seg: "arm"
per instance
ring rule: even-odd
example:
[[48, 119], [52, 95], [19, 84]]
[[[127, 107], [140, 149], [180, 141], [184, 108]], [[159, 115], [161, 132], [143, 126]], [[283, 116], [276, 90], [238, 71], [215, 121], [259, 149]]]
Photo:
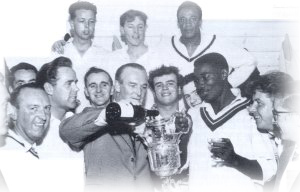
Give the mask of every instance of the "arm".
[[211, 141], [211, 146], [210, 150], [214, 156], [223, 160], [226, 164], [227, 165], [235, 168], [244, 174], [248, 176], [253, 179], [260, 180], [264, 179], [263, 178], [262, 167], [261, 169], [260, 165], [257, 160], [250, 160], [235, 153], [233, 146], [231, 142], [228, 138], [221, 138], [220, 140], [216, 141], [217, 140]]
[[233, 69], [229, 76], [228, 75], [228, 80], [232, 87], [237, 87], [243, 83], [249, 78], [251, 74], [255, 69], [257, 65], [257, 62], [255, 58], [249, 52], [244, 49], [243, 48], [232, 45], [232, 43], [224, 41], [223, 42], [221, 41], [218, 46], [220, 50], [219, 50], [221, 54], [223, 54], [226, 59], [228, 63], [229, 67]]
[[98, 126], [95, 124], [95, 120], [97, 119], [99, 115], [102, 110], [100, 109], [93, 109], [89, 108], [87, 111], [87, 107], [84, 111], [78, 114], [73, 115], [72, 117], [68, 118], [61, 122], [60, 127], [60, 134], [61, 138], [65, 141], [73, 148], [77, 149], [82, 149], [85, 144], [89, 142], [90, 141], [87, 140], [100, 131], [104, 131], [106, 126]]

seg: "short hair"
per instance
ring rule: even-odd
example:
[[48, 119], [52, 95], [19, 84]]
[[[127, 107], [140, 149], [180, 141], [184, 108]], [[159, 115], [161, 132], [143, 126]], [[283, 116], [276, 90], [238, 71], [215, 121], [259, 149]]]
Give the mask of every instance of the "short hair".
[[[20, 95], [23, 89], [29, 88], [34, 89], [40, 90], [44, 91], [45, 90], [38, 85], [40, 84], [34, 83], [27, 83], [29, 84], [24, 84], [20, 86], [15, 89], [14, 90], [11, 94], [10, 97], [10, 104], [15, 107], [18, 108], [19, 108], [19, 105], [18, 98]], [[28, 99], [30, 99], [29, 97]]]
[[10, 68], [9, 83], [12, 87], [13, 82], [15, 79], [14, 74], [19, 70], [31, 70], [36, 74], [38, 73], [37, 68], [31, 64], [23, 62], [20, 63]]
[[58, 80], [57, 77], [58, 69], [61, 67], [67, 67], [72, 68], [72, 62], [69, 58], [60, 56], [49, 63], [44, 64], [39, 71], [37, 76], [37, 80], [36, 80], [40, 87], [43, 87], [46, 82], [51, 83], [49, 84], [55, 85], [57, 80]]
[[97, 14], [97, 7], [93, 4], [89, 2], [85, 1], [79, 1], [77, 2], [76, 2], [70, 5], [69, 10], [70, 19], [73, 20], [76, 16], [75, 11], [76, 13], [76, 10], [84, 9], [85, 10], [91, 10], [96, 16]]
[[145, 72], [146, 73], [147, 73], [145, 68], [141, 65], [136, 63], [129, 63], [125, 64], [118, 68], [115, 74], [115, 80], [116, 80], [120, 83], [124, 82], [123, 81], [121, 78], [122, 73], [123, 73], [126, 68], [134, 68]]
[[162, 65], [161, 67], [157, 68], [156, 69], [149, 72], [149, 78], [148, 83], [149, 81], [149, 85], [153, 91], [154, 89], [154, 79], [155, 77], [159, 77], [165, 75], [174, 74], [176, 76], [177, 80], [177, 85], [180, 87], [182, 87], [182, 78], [183, 78], [181, 74], [179, 73], [179, 69], [177, 67], [173, 66], [168, 66]]
[[180, 11], [181, 10], [185, 8], [191, 8], [191, 7], [196, 9], [198, 13], [200, 20], [202, 20], [202, 10], [200, 6], [194, 2], [190, 1], [186, 1], [184, 2], [178, 7], [177, 12], [177, 18], [178, 20], [178, 16]]
[[220, 70], [225, 69], [228, 71], [229, 67], [228, 68], [228, 64], [224, 56], [218, 53], [212, 52], [214, 53], [209, 53], [204, 55], [197, 59], [194, 63], [194, 67], [196, 68], [204, 64], [208, 64], [213, 66], [215, 68]]
[[194, 82], [195, 81], [195, 77], [194, 73], [191, 73], [183, 77], [183, 81], [182, 86], [184, 86], [191, 82]]
[[108, 72], [100, 68], [95, 67], [91, 67], [85, 74], [84, 79], [85, 86], [87, 87], [87, 80], [88, 76], [94, 73], [104, 73], [109, 77], [109, 81], [111, 85], [113, 85], [113, 81], [111, 77]]
[[147, 22], [147, 18], [148, 18], [146, 14], [144, 12], [136, 10], [129, 10], [127, 11], [120, 16], [120, 26], [124, 27], [126, 21], [129, 22], [133, 21], [136, 17], [140, 18], [144, 23], [146, 26]]
[[270, 96], [275, 98], [284, 96], [289, 90], [289, 88], [288, 84], [293, 81], [292, 77], [286, 73], [277, 71], [279, 72], [272, 72], [262, 75], [257, 79], [248, 83], [246, 90], [248, 94], [253, 96], [257, 90], [258, 91], [271, 95]]

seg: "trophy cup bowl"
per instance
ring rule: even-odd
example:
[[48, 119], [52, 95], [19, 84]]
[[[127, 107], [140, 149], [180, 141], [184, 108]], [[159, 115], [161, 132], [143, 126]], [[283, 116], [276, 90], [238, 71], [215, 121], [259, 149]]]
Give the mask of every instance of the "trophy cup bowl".
[[167, 126], [167, 121], [163, 119], [157, 120], [153, 119], [146, 122], [146, 127], [151, 133], [152, 141], [148, 143], [148, 155], [150, 163], [151, 170], [157, 175], [161, 177], [167, 177], [173, 175], [177, 172], [179, 167], [181, 166], [179, 144], [180, 140], [179, 139], [182, 134], [181, 132], [176, 133], [171, 131], [166, 130]]

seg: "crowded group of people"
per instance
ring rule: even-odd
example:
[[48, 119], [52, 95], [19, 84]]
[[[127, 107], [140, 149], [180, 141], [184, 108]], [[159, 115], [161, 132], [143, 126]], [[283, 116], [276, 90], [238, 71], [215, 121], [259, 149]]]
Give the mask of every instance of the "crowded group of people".
[[[165, 191], [280, 191], [295, 191], [300, 178], [300, 170], [298, 152], [300, 105], [298, 83], [287, 73], [276, 71], [260, 74], [256, 59], [244, 48], [236, 47], [213, 34], [207, 34], [202, 31], [202, 11], [199, 5], [190, 1], [183, 2], [177, 9], [177, 22], [180, 33], [162, 42], [156, 47], [149, 47], [145, 42], [147, 27], [147, 14], [138, 10], [128, 10], [120, 16], [121, 43], [114, 37], [111, 50], [100, 47], [93, 42], [98, 8], [93, 4], [85, 1], [78, 1], [69, 6], [70, 37], [53, 43], [51, 59], [39, 69], [28, 63], [22, 62], [10, 68], [5, 76], [0, 76], [1, 105], [0, 118], [1, 122], [0, 151], [0, 178], [2, 190], [13, 191]], [[167, 178], [158, 177], [150, 167], [148, 147], [139, 136], [147, 132], [145, 123], [129, 124], [107, 124], [105, 115], [106, 107], [112, 102], [122, 102], [158, 111], [160, 119], [178, 129], [189, 131], [181, 137], [179, 145], [181, 165], [176, 173]]]

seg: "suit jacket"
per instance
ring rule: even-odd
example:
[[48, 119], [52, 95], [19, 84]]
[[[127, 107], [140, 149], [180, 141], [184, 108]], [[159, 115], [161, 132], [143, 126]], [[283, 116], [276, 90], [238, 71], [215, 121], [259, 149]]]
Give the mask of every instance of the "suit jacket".
[[152, 184], [150, 169], [147, 157], [147, 152], [144, 146], [139, 139], [128, 134], [120, 132], [116, 133], [110, 130], [117, 130], [110, 126], [101, 127], [94, 124], [94, 122], [102, 110], [103, 109], [85, 108], [82, 113], [77, 114], [63, 121], [60, 126], [60, 133], [62, 138], [73, 148], [79, 150], [83, 149], [84, 153], [86, 174], [86, 185], [108, 186], [114, 183], [115, 186], [141, 186], [150, 188]]

